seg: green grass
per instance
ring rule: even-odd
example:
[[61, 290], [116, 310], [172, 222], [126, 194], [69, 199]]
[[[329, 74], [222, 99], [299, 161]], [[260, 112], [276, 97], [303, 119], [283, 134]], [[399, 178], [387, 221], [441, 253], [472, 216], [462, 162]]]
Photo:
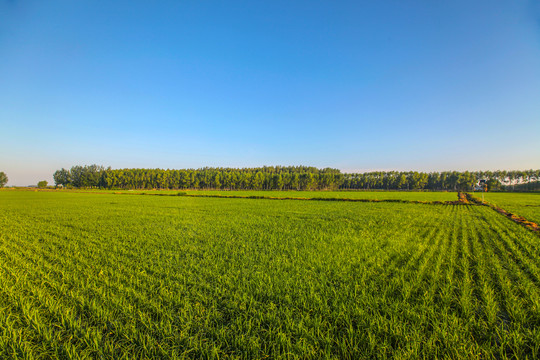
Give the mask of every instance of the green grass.
[[306, 359], [343, 358], [362, 359], [385, 358], [538, 358], [540, 347], [540, 274], [539, 237], [484, 206], [384, 203], [318, 202], [178, 197], [134, 196], [56, 192], [4, 192], [0, 193], [0, 358], [131, 358], [293, 358]]
[[[116, 193], [119, 194], [138, 194], [142, 193], [149, 194], [172, 194], [185, 193], [189, 195], [233, 196], [254, 197], [301, 198], [311, 199], [316, 198], [356, 199], [379, 200], [394, 200], [417, 201], [453, 201], [457, 200], [457, 192], [435, 192], [405, 191], [262, 191], [248, 190], [244, 191], [240, 190], [232, 191], [204, 190], [90, 190], [90, 192]], [[70, 191], [89, 192], [88, 190], [72, 190]]]
[[195, 194], [235, 196], [253, 196], [276, 197], [305, 198], [326, 198], [371, 199], [384, 200], [389, 199], [419, 201], [452, 201], [457, 200], [457, 193], [453, 192], [410, 192], [388, 191], [187, 191], [188, 194]]
[[[489, 193], [485, 193], [485, 200], [502, 208], [510, 212], [524, 217], [528, 220], [540, 224], [540, 192], [532, 193]], [[475, 197], [481, 198], [481, 193], [475, 193]]]

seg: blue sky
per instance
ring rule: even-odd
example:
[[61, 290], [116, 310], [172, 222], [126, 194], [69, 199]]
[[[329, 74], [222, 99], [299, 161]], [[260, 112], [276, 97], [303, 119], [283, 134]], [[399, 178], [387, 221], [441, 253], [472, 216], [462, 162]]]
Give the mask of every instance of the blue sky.
[[424, 171], [540, 168], [540, 6], [538, 1], [259, 1], [0, 1], [0, 171], [6, 172], [12, 185], [28, 185], [43, 179], [52, 182], [52, 173], [62, 167], [95, 163], [113, 167], [186, 168], [217, 166], [307, 165], [339, 168], [345, 171], [390, 170], [419, 170]]

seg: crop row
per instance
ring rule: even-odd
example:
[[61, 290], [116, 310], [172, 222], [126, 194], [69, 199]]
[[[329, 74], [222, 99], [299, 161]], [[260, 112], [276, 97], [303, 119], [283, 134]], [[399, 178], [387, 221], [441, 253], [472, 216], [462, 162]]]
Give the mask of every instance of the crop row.
[[0, 357], [58, 358], [219, 358], [416, 358], [420, 357], [533, 358], [540, 352], [540, 263], [538, 237], [485, 207], [441, 205], [428, 206], [396, 203], [340, 203], [170, 197], [121, 196], [66, 193], [0, 193]]

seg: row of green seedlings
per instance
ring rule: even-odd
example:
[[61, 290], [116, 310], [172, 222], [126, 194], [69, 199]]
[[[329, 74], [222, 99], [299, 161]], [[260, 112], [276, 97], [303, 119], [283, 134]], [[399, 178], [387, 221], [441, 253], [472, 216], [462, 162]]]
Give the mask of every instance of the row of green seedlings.
[[[484, 214], [491, 225], [495, 221], [493, 228], [485, 227], [470, 214], [460, 215], [453, 215], [460, 220], [454, 222], [451, 229], [445, 229], [444, 234], [436, 233], [429, 236], [434, 238], [423, 251], [411, 256], [410, 261], [404, 267], [402, 282], [402, 295], [417, 301], [424, 301], [426, 311], [443, 320], [430, 323], [435, 331], [446, 331], [454, 325], [447, 320], [460, 321], [459, 327], [466, 327], [479, 347], [475, 350], [472, 346], [470, 355], [490, 354], [496, 357], [508, 357], [525, 358], [538, 353], [540, 340], [533, 334], [540, 324], [540, 314], [537, 310], [540, 304], [540, 293], [537, 288], [540, 281], [539, 257], [534, 253], [534, 238], [518, 236], [504, 224], [489, 213]], [[460, 343], [459, 339], [452, 338], [464, 335], [462, 331], [449, 331], [446, 341]], [[477, 208], [466, 211], [484, 211]]]
[[[115, 272], [104, 275], [96, 270], [96, 266], [103, 258], [91, 243], [76, 250], [78, 257], [43, 252], [39, 244], [10, 242], [1, 250], [5, 255], [5, 268], [0, 269], [0, 290], [9, 314], [5, 319], [9, 335], [2, 347], [4, 354], [27, 356], [32, 353], [36, 358], [89, 356], [93, 357], [114, 354], [114, 358], [129, 358], [129, 354], [135, 354], [142, 351], [147, 355], [162, 357], [181, 357], [185, 349], [200, 349], [193, 356], [202, 356], [203, 340], [196, 338], [196, 331], [177, 342], [177, 347], [166, 349], [162, 346], [178, 334], [171, 322], [181, 322], [183, 317], [169, 312], [181, 305], [174, 296], [163, 288], [160, 279], [140, 272], [134, 279], [131, 262], [122, 263], [122, 258], [116, 258]], [[159, 297], [148, 296], [148, 289]], [[21, 314], [20, 318], [15, 320], [13, 314]]]
[[535, 237], [521, 231], [516, 231], [494, 214], [484, 208], [477, 208], [482, 214], [483, 221], [471, 222], [476, 231], [471, 232], [474, 254], [472, 260], [477, 263], [479, 271], [476, 275], [482, 283], [481, 291], [478, 295], [483, 301], [483, 310], [487, 316], [488, 323], [494, 330], [490, 335], [489, 340], [493, 346], [503, 349], [512, 349], [510, 353], [506, 351], [505, 356], [520, 358], [533, 357], [540, 353], [540, 339], [534, 334], [540, 325], [540, 293], [539, 289], [540, 279], [540, 259], [535, 250]]

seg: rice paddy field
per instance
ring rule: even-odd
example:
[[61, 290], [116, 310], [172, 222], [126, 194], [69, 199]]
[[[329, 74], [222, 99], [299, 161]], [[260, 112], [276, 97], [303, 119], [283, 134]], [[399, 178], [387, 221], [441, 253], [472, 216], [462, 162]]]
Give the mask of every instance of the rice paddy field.
[[[175, 195], [179, 193], [195, 196], [247, 197], [289, 198], [302, 199], [351, 199], [380, 200], [428, 201], [453, 201], [457, 199], [457, 192], [448, 192], [444, 191], [436, 192], [426, 192], [384, 191], [255, 191], [243, 190], [233, 191], [205, 190], [106, 190], [106, 192], [114, 194], [122, 193], [123, 194], [146, 194]], [[104, 192], [100, 189], [99, 192]]]
[[[540, 192], [520, 193], [489, 193], [489, 192], [484, 195], [485, 200], [510, 212], [524, 217], [531, 221], [540, 224]], [[481, 194], [475, 194], [476, 197], [481, 198]]]
[[[56, 192], [0, 191], [0, 358], [11, 359], [143, 359], [152, 358], [175, 359], [386, 359], [450, 358], [477, 359], [539, 359], [540, 348], [540, 236], [484, 206], [379, 202], [306, 201], [168, 196], [129, 196], [118, 194]], [[395, 193], [419, 197], [446, 193]]]
[[237, 196], [253, 196], [291, 198], [316, 198], [355, 199], [382, 200], [391, 200], [426, 201], [451, 201], [457, 199], [457, 192], [410, 192], [388, 191], [188, 191], [187, 194], [192, 195], [206, 195]]

